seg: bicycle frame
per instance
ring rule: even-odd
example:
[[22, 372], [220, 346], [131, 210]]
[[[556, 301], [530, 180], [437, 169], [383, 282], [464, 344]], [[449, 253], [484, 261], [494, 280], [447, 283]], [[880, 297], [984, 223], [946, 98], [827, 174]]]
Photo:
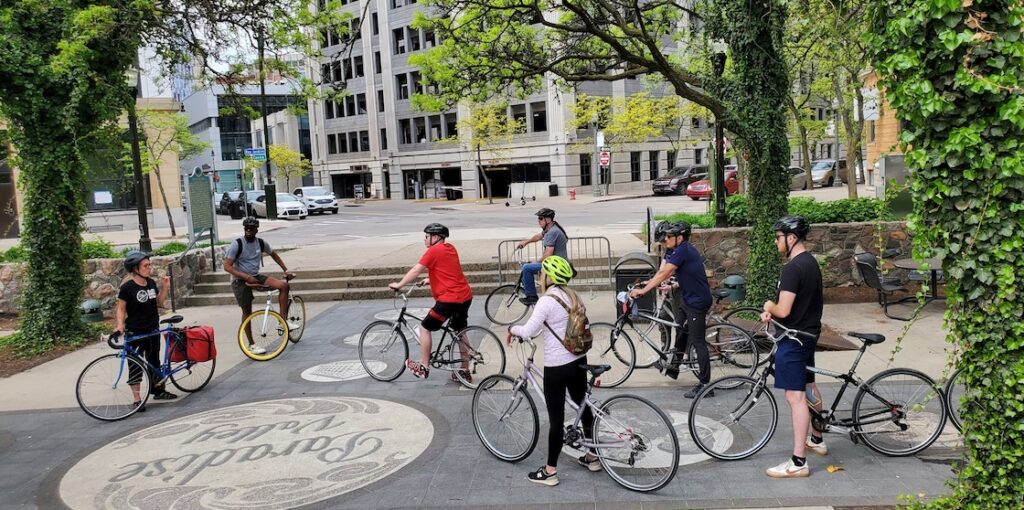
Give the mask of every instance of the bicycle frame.
[[[444, 348], [454, 349], [454, 344], [458, 341], [457, 333], [450, 329], [447, 319], [442, 325], [442, 337], [435, 347], [431, 357], [432, 366], [444, 370], [453, 371], [458, 369], [447, 365], [461, 365], [464, 360], [463, 358], [454, 359], [454, 357], [449, 361], [442, 364], [440, 353]], [[406, 293], [397, 293], [404, 302], [395, 321], [395, 329], [405, 328], [418, 346], [419, 344], [419, 333], [411, 325], [407, 319], [407, 317], [421, 322], [425, 319], [415, 316], [407, 311], [408, 303], [408, 298]], [[450, 336], [452, 340], [446, 341]], [[390, 348], [390, 344], [384, 348]], [[461, 356], [462, 349], [459, 350]]]
[[152, 332], [125, 337], [124, 344], [120, 350], [120, 355], [121, 361], [118, 375], [115, 379], [115, 386], [120, 380], [124, 369], [125, 359], [128, 355], [132, 355], [145, 365], [150, 372], [159, 375], [159, 380], [153, 382], [156, 384], [166, 379], [172, 375], [180, 371], [188, 368], [188, 364], [184, 363], [172, 369], [170, 365], [170, 354], [172, 342], [177, 341], [177, 339], [166, 342], [163, 359], [165, 361], [158, 366], [151, 365], [130, 343], [146, 338], [156, 336], [173, 335], [178, 336], [171, 325], [166, 327]]
[[[518, 338], [521, 343], [529, 343], [531, 347], [530, 353], [527, 357], [522, 374], [516, 378], [513, 387], [513, 398], [508, 407], [499, 420], [504, 420], [514, 412], [522, 401], [518, 396], [518, 390], [526, 385], [525, 391], [529, 391], [532, 385], [533, 392], [539, 399], [542, 405], [546, 409], [546, 401], [542, 389], [543, 376], [534, 363], [534, 356], [537, 348], [536, 343], [529, 339]], [[582, 404], [576, 404], [566, 392], [565, 402], [572, 410], [575, 415], [571, 427], [575, 429], [580, 427], [585, 407], [589, 407], [595, 418], [599, 417], [603, 420], [610, 421], [616, 421], [599, 409], [601, 402], [590, 398], [596, 377], [590, 376], [587, 389]], [[581, 448], [595, 449], [612, 448], [625, 448], [629, 446], [629, 441], [625, 440], [612, 443], [602, 443], [588, 442], [585, 437], [575, 445]], [[556, 424], [549, 424], [552, 428]], [[565, 427], [561, 423], [559, 427]]]

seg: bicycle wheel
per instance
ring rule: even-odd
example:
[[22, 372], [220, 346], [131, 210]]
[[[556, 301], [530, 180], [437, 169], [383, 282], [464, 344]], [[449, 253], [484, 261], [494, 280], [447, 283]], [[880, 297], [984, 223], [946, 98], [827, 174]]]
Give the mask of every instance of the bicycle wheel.
[[524, 386], [515, 390], [515, 380], [507, 375], [500, 374], [484, 378], [474, 393], [471, 410], [474, 428], [482, 444], [495, 457], [508, 462], [516, 462], [529, 456], [536, 446], [539, 435], [539, 418], [536, 404]]
[[596, 413], [593, 437], [598, 445], [597, 452], [602, 466], [612, 479], [627, 489], [642, 492], [654, 491], [663, 487], [673, 479], [678, 468], [680, 452], [678, 438], [670, 419], [654, 404], [643, 398], [631, 395], [617, 395], [607, 400]]
[[520, 301], [523, 295], [518, 284], [507, 284], [498, 287], [489, 294], [485, 302], [485, 313], [488, 319], [495, 324], [506, 325], [514, 324], [526, 316], [529, 307]]
[[[729, 324], [712, 324], [707, 327], [705, 337], [709, 355], [710, 380], [718, 379], [729, 376], [746, 376], [753, 377], [758, 365], [758, 352], [753, 340], [749, 334], [740, 327]], [[688, 360], [682, 364], [693, 372], [695, 377], [699, 377], [699, 369], [695, 347], [689, 346]]]
[[385, 382], [392, 381], [401, 375], [405, 368], [405, 363], [409, 355], [408, 343], [398, 323], [381, 320], [370, 323], [361, 333], [357, 348], [360, 361], [367, 373], [374, 379]]
[[212, 377], [215, 370], [216, 362], [215, 357], [205, 362], [186, 361], [178, 363], [170, 363], [171, 373], [169, 376], [171, 383], [177, 388], [182, 391], [189, 392], [194, 392], [202, 389], [208, 384]]
[[[450, 365], [460, 383], [471, 389], [475, 389], [480, 381], [492, 375], [504, 373], [506, 362], [505, 352], [502, 343], [493, 332], [488, 329], [477, 326], [468, 326], [457, 334], [458, 342], [448, 351], [451, 355]], [[458, 358], [454, 353], [458, 351]]]
[[957, 430], [962, 432], [962, 424], [960, 411], [962, 400], [966, 392], [966, 387], [963, 380], [962, 371], [957, 369], [949, 378], [944, 389], [948, 416], [950, 421]]
[[591, 323], [590, 328], [593, 338], [592, 348], [587, 353], [587, 363], [592, 364], [608, 364], [612, 369], [600, 375], [600, 386], [610, 388], [622, 384], [633, 372], [636, 355], [633, 342], [629, 336], [624, 331], [618, 330], [611, 324], [605, 323]]
[[642, 316], [630, 324], [624, 325], [623, 330], [629, 334], [636, 352], [634, 368], [650, 368], [661, 359], [663, 353], [668, 353], [672, 342], [672, 330], [663, 324], [649, 320], [644, 320]]
[[[150, 394], [151, 382], [145, 363], [131, 355], [123, 357], [119, 354], [109, 354], [98, 358], [89, 363], [78, 377], [75, 393], [78, 404], [86, 414], [103, 421], [115, 421], [130, 416], [145, 404]], [[135, 403], [135, 393], [130, 382], [137, 378], [139, 402]]]
[[306, 327], [306, 313], [304, 301], [301, 296], [291, 295], [289, 297], [290, 301], [287, 320], [290, 326], [294, 325], [298, 327], [289, 330], [289, 340], [294, 343], [299, 343]]
[[[245, 318], [238, 329], [238, 343], [243, 353], [252, 360], [259, 361], [265, 361], [273, 359], [282, 353], [288, 344], [288, 329], [286, 320], [277, 312], [265, 309], [255, 311]], [[250, 344], [245, 332], [246, 326], [251, 326], [252, 338], [252, 344]], [[260, 352], [256, 348], [265, 352]]]
[[[758, 349], [759, 353], [765, 353], [771, 350], [773, 343], [767, 331], [767, 325], [759, 320], [762, 310], [755, 307], [739, 307], [729, 310], [722, 318], [723, 321], [739, 327], [751, 335]], [[762, 364], [768, 360], [766, 356], [759, 359], [759, 363]]]
[[778, 421], [778, 407], [772, 391], [759, 380], [744, 376], [733, 376], [713, 381], [700, 392], [692, 403], [688, 417], [689, 434], [699, 449], [712, 457], [723, 460], [733, 460], [744, 459], [758, 452], [770, 441], [776, 429]]
[[870, 379], [860, 388], [855, 397], [852, 408], [855, 431], [868, 447], [880, 453], [891, 456], [908, 456], [929, 447], [940, 435], [946, 420], [946, 411], [943, 396], [932, 379], [917, 370], [897, 368], [883, 371]]

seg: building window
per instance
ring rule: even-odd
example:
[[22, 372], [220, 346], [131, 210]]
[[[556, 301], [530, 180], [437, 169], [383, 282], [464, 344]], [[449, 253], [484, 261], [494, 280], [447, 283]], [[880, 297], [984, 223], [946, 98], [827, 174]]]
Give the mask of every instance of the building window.
[[445, 136], [450, 137], [458, 137], [457, 121], [457, 117], [455, 113], [444, 113], [444, 119], [446, 131]]
[[402, 0], [391, 0], [391, 8], [394, 9], [399, 8], [403, 6], [403, 4]]
[[703, 163], [703, 153], [704, 149], [700, 148], [695, 148], [694, 151], [694, 163], [695, 165], [699, 165]]
[[380, 51], [376, 51], [374, 54], [374, 65], [375, 73], [378, 74], [382, 73], [381, 55]]
[[370, 141], [368, 131], [359, 131], [360, 149], [362, 151], [370, 151]]
[[420, 34], [418, 30], [410, 28], [408, 33], [409, 47], [411, 52], [419, 51], [421, 47]]
[[333, 119], [335, 116], [334, 110], [333, 101], [328, 100], [324, 102], [324, 110], [326, 119]]
[[354, 71], [355, 77], [364, 77], [364, 65], [362, 56], [357, 56], [353, 58], [354, 66]]
[[379, 28], [378, 13], [374, 11], [371, 15], [371, 25], [372, 35], [379, 35]]
[[321, 64], [321, 80], [326, 83], [331, 81], [331, 70], [329, 64]]
[[535, 102], [530, 105], [532, 114], [532, 132], [543, 132], [547, 131], [546, 114], [546, 104], [543, 102]]
[[827, 144], [824, 146], [825, 152], [825, 158], [828, 159], [832, 158], [832, 148], [833, 148], [832, 144]]
[[354, 40], [361, 38], [361, 27], [360, 22], [357, 18], [357, 20], [351, 20], [349, 23], [349, 38]]
[[519, 105], [513, 105], [511, 108], [511, 115], [518, 125], [524, 130], [527, 128], [526, 117], [526, 104], [521, 104]]
[[356, 103], [357, 113], [364, 116], [367, 112], [367, 108], [366, 97], [365, 93], [360, 93], [356, 95]]
[[388, 148], [387, 130], [383, 127], [380, 131], [380, 146], [381, 150], [387, 150]]
[[331, 136], [336, 136], [338, 148], [338, 152], [342, 154], [348, 153], [347, 136], [343, 133], [339, 133]]
[[409, 98], [408, 78], [406, 74], [400, 74], [396, 75], [397, 87], [396, 85], [397, 93], [397, 100], [405, 100]]
[[408, 144], [412, 143], [411, 124], [411, 119], [401, 119], [399, 122], [399, 127], [401, 136], [400, 143], [404, 144]]
[[442, 123], [440, 115], [433, 115], [428, 118], [430, 139], [431, 141], [435, 141], [439, 140], [443, 138], [442, 131]]
[[630, 152], [630, 159], [631, 181], [635, 182], [641, 180], [641, 164], [642, 152]]
[[667, 151], [667, 158], [666, 169], [670, 169], [676, 166], [676, 157], [677, 153], [675, 150]]
[[406, 52], [405, 39], [405, 27], [399, 28], [393, 30], [393, 36], [395, 49], [394, 52], [396, 54], [403, 54]]
[[414, 118], [415, 134], [415, 140], [419, 143], [425, 143], [428, 141], [427, 138], [426, 123], [424, 118]]
[[378, 113], [382, 113], [385, 111], [384, 90], [377, 90], [377, 97]]
[[411, 76], [412, 91], [417, 94], [424, 94], [424, 89], [420, 73], [417, 71], [413, 71], [410, 76]]
[[346, 58], [343, 62], [344, 72], [344, 79], [349, 80], [353, 78], [353, 73], [352, 64], [351, 60]]
[[876, 138], [876, 121], [872, 120], [873, 121], [869, 121], [869, 143], [874, 143]]
[[658, 161], [659, 151], [649, 151], [649, 179], [653, 180], [657, 179], [659, 170]]
[[339, 82], [343, 80], [342, 70], [340, 62], [335, 61], [331, 63], [332, 75], [333, 76], [332, 81]]
[[327, 149], [328, 154], [337, 154], [337, 145], [336, 136], [333, 134], [329, 134], [327, 137], [328, 145]]
[[580, 154], [580, 170], [581, 186], [588, 186], [592, 185], [592, 177], [591, 175], [592, 171], [591, 164], [592, 158], [590, 154]]
[[436, 45], [436, 41], [434, 32], [430, 30], [426, 30], [423, 32], [424, 42], [424, 48], [431, 48]]
[[359, 137], [359, 132], [349, 132], [348, 135], [348, 141], [350, 152], [360, 152]]
[[345, 99], [346, 116], [353, 116], [357, 114], [355, 99], [355, 96], [351, 95], [347, 95]]

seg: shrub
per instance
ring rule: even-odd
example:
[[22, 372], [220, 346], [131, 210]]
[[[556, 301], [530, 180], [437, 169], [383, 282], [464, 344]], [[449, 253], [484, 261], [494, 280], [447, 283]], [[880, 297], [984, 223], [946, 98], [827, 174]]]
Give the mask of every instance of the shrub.
[[699, 214], [683, 213], [674, 213], [666, 216], [656, 216], [655, 219], [659, 221], [666, 220], [673, 222], [683, 221], [689, 224], [694, 228], [713, 228], [715, 223], [714, 215], [710, 213]]
[[94, 241], [82, 241], [82, 256], [83, 260], [102, 258], [120, 258], [120, 252], [114, 249], [113, 243], [102, 240], [96, 240]]
[[[819, 202], [810, 197], [790, 197], [788, 206], [789, 214], [803, 216], [811, 223], [836, 223], [867, 222], [892, 219], [892, 215], [884, 201], [873, 198], [844, 199], [828, 202]], [[726, 208], [729, 226], [750, 226], [751, 222], [748, 216], [749, 204], [746, 195], [734, 195], [727, 198]]]
[[174, 241], [175, 242], [170, 242], [154, 250], [154, 255], [160, 256], [164, 256], [176, 254], [184, 252], [187, 247], [187, 245], [183, 243]]
[[28, 252], [19, 244], [17, 244], [6, 250], [0, 254], [0, 262], [25, 262], [28, 258]]

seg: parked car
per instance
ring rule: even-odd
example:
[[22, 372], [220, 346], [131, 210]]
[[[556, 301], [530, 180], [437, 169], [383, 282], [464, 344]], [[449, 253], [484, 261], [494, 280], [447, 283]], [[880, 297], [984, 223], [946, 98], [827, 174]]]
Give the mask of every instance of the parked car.
[[[703, 179], [689, 184], [686, 190], [686, 195], [693, 200], [699, 200], [702, 198], [711, 198], [714, 194], [712, 181], [709, 179]], [[739, 183], [736, 170], [727, 170], [725, 173], [725, 188], [726, 196], [736, 193], [739, 189]]]
[[246, 192], [246, 199], [247, 215], [253, 216], [254, 212], [253, 205], [257, 199], [265, 195], [265, 191], [261, 190], [250, 190]]
[[338, 204], [334, 193], [329, 191], [322, 187], [318, 186], [308, 186], [295, 189], [292, 194], [299, 198], [307, 207], [309, 214], [319, 213], [323, 214], [330, 210], [332, 214], [337, 214], [339, 210]]
[[664, 194], [681, 194], [685, 193], [688, 185], [693, 182], [703, 179], [707, 177], [708, 167], [705, 165], [689, 165], [671, 168], [665, 175], [654, 180], [652, 184], [652, 190], [655, 195]]
[[242, 199], [241, 197], [242, 191], [239, 190], [235, 191], [231, 191], [223, 193], [215, 206], [216, 213], [226, 215], [230, 212], [230, 206], [232, 202], [236, 202], [240, 204]]
[[805, 171], [802, 167], [791, 166], [786, 170], [790, 178], [790, 191], [797, 190], [804, 190], [809, 189], [807, 185], [807, 180]]
[[[856, 164], [855, 167], [856, 180], [857, 184], [864, 184], [864, 173], [860, 165], [861, 164]], [[839, 173], [840, 179], [843, 184], [847, 184], [848, 180], [848, 173], [844, 170]], [[845, 169], [845, 164], [843, 166]]]
[[821, 185], [827, 187], [833, 186], [838, 172], [845, 172], [846, 166], [846, 161], [844, 160], [824, 159], [826, 160], [817, 160], [813, 161], [811, 171], [813, 184], [817, 186]]
[[[300, 219], [305, 219], [308, 214], [308, 210], [303, 202], [293, 195], [286, 193], [278, 193], [276, 196], [277, 203], [276, 205], [278, 218], [296, 217]], [[267, 217], [266, 196], [264, 195], [257, 198], [252, 205], [255, 217]]]

